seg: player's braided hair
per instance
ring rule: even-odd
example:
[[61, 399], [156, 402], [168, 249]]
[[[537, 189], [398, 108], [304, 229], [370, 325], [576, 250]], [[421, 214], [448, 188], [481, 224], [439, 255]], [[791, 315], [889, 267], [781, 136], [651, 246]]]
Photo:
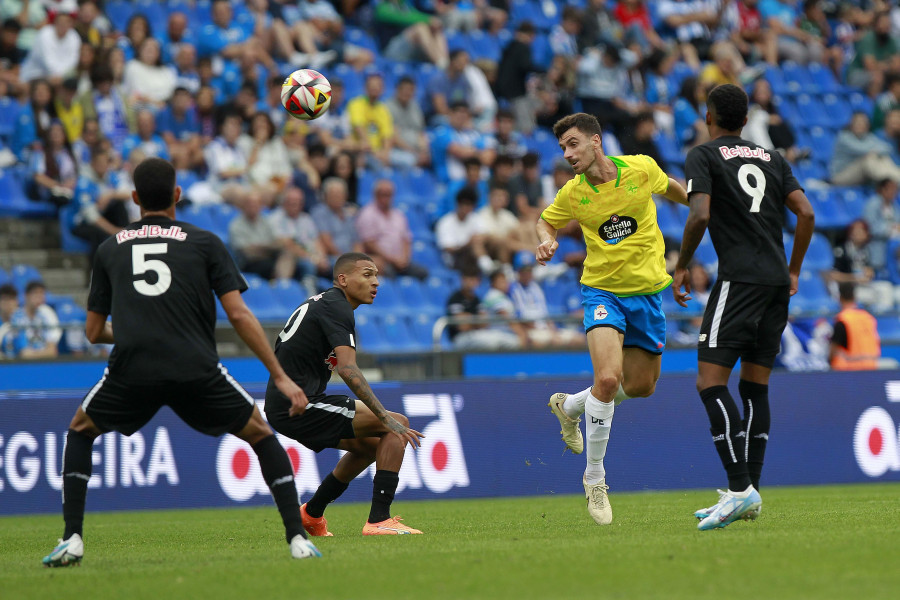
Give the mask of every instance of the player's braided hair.
[[734, 84], [723, 84], [715, 87], [708, 95], [707, 104], [713, 109], [716, 125], [727, 131], [738, 131], [743, 127], [748, 113], [748, 97], [744, 90]]

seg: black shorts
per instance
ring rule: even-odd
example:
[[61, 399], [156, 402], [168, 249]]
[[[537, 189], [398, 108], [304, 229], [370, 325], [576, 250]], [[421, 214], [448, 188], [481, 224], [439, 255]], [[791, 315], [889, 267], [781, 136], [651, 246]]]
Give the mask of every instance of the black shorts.
[[739, 358], [743, 361], [771, 368], [780, 349], [781, 337], [788, 320], [789, 286], [771, 286], [718, 280], [714, 286], [708, 299], [700, 331], [698, 346], [698, 360], [731, 368]]
[[288, 413], [290, 406], [282, 394], [267, 391], [265, 411], [267, 420], [274, 430], [283, 435], [297, 441], [316, 452], [320, 452], [326, 448], [336, 448], [342, 439], [354, 439], [353, 420], [355, 416], [355, 400], [345, 395], [330, 395], [311, 398], [307, 407], [303, 414], [291, 417]]
[[109, 375], [107, 369], [99, 382], [91, 389], [82, 402], [82, 408], [101, 431], [117, 431], [127, 436], [132, 435], [150, 421], [162, 406], [168, 406], [188, 425], [201, 433], [213, 436], [220, 436], [226, 433], [237, 433], [246, 426], [255, 407], [255, 400], [228, 373], [224, 366], [219, 365], [219, 371], [208, 378], [192, 382], [136, 385]]

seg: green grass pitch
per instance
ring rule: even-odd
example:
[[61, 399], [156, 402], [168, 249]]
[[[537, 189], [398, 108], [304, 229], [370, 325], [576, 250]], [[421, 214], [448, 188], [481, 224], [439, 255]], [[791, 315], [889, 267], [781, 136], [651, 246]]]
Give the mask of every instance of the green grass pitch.
[[61, 534], [61, 516], [0, 517], [0, 599], [39, 598], [162, 600], [181, 598], [269, 600], [276, 598], [309, 599], [578, 598], [667, 599], [896, 599], [900, 595], [900, 483], [763, 489], [764, 511], [757, 523], [739, 522], [719, 531], [699, 532], [691, 512], [716, 500], [712, 490], [613, 494], [614, 524], [597, 527], [586, 513], [583, 497], [550, 495], [529, 498], [396, 502], [395, 508], [408, 524], [426, 531], [422, 536], [361, 537], [360, 531], [368, 510], [367, 505], [335, 503], [326, 512], [334, 538], [316, 538], [325, 558], [291, 561], [275, 508], [88, 513], [86, 520], [86, 554], [82, 567], [45, 570], [39, 563]]

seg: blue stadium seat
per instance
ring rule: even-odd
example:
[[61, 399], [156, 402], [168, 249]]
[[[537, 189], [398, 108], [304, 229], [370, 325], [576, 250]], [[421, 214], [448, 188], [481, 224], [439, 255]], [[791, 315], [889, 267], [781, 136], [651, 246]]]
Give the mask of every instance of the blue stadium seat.
[[406, 318], [395, 313], [387, 313], [382, 316], [382, 327], [391, 350], [397, 352], [414, 352], [419, 349], [412, 332], [409, 323]]
[[473, 60], [486, 59], [499, 63], [502, 51], [500, 38], [481, 31], [474, 31], [469, 34], [469, 38], [472, 58]]
[[243, 299], [247, 305], [260, 321], [265, 321], [276, 322], [280, 324], [284, 322], [289, 315], [287, 311], [276, 298], [268, 284], [263, 279], [261, 284], [255, 280], [250, 285], [249, 289], [243, 293]]
[[775, 66], [771, 66], [766, 69], [764, 76], [769, 83], [775, 96], [781, 96], [794, 93], [795, 91], [789, 86], [781, 69]]
[[328, 69], [323, 72], [329, 80], [338, 79], [344, 84], [344, 96], [347, 101], [364, 93], [364, 78], [362, 74], [345, 64], [339, 64], [334, 67]]
[[414, 239], [412, 246], [412, 261], [421, 265], [431, 270], [435, 267], [443, 266], [440, 251], [432, 244], [428, 243], [424, 240], [420, 239]]
[[375, 38], [373, 37], [365, 31], [356, 27], [348, 26], [344, 28], [344, 41], [366, 49], [377, 55], [379, 51]]
[[413, 313], [429, 303], [425, 291], [424, 284], [415, 278], [404, 276], [396, 279], [394, 283], [395, 289], [400, 299], [400, 304], [408, 309]]
[[76, 254], [87, 254], [90, 250], [90, 244], [84, 239], [74, 235], [71, 231], [68, 225], [71, 221], [73, 213], [77, 210], [76, 206], [70, 204], [60, 209], [59, 222], [60, 227], [61, 249], [66, 252]]
[[800, 120], [798, 123], [809, 126], [831, 127], [831, 120], [826, 113], [825, 108], [821, 102], [813, 96], [804, 93], [797, 95], [795, 100]]
[[419, 314], [411, 316], [411, 334], [415, 345], [419, 350], [424, 351], [432, 350], [433, 346], [433, 326], [437, 316], [425, 314]]
[[715, 250], [707, 231], [697, 248], [694, 255], [693, 260], [703, 265], [708, 271], [713, 272], [716, 270], [718, 262], [718, 257]]
[[228, 321], [227, 313], [224, 310], [218, 298], [215, 298], [216, 313], [216, 317], [217, 321]]
[[457, 50], [464, 50], [471, 57], [473, 53], [471, 43], [469, 38], [465, 33], [458, 31], [448, 31], [444, 34], [446, 35], [448, 49], [451, 53]]
[[535, 37], [531, 47], [532, 53], [532, 59], [537, 66], [544, 70], [548, 69], [553, 59], [553, 52], [547, 35], [539, 32]]
[[0, 268], [0, 285], [3, 285], [9, 283], [11, 279], [10, 280], [10, 276], [6, 271], [6, 270], [1, 267]]
[[867, 201], [867, 195], [857, 188], [849, 187], [833, 187], [831, 190], [831, 196], [840, 199], [843, 203], [847, 213], [848, 217], [851, 221], [862, 217], [864, 208]]
[[852, 110], [850, 105], [841, 95], [834, 93], [826, 93], [822, 98], [822, 102], [829, 120], [828, 126], [835, 130], [843, 127], [848, 124], [852, 115]]
[[825, 66], [819, 63], [812, 62], [807, 65], [807, 69], [811, 77], [813, 82], [817, 85], [819, 93], [832, 93], [841, 91], [841, 85], [837, 80], [831, 70]]
[[290, 279], [280, 279], [271, 286], [271, 290], [272, 294], [285, 311], [283, 319], [286, 319], [288, 315], [308, 298], [309, 294], [307, 290], [297, 281]]
[[809, 190], [807, 194], [814, 208], [816, 216], [816, 229], [832, 229], [845, 227], [851, 221], [840, 198], [835, 196], [830, 196], [829, 192], [825, 190]]
[[379, 277], [379, 285], [376, 300], [377, 306], [383, 310], [389, 311], [399, 309], [404, 305], [392, 280], [385, 277]]
[[384, 329], [381, 324], [378, 314], [370, 311], [361, 312], [357, 311], [355, 317], [356, 330], [358, 339], [356, 344], [360, 350], [374, 353], [390, 351], [391, 347], [390, 343], [386, 340], [386, 335]]
[[133, 0], [135, 12], [141, 14], [147, 18], [150, 23], [152, 33], [157, 36], [166, 30], [169, 13], [168, 6], [164, 3], [157, 0]]
[[676, 240], [681, 240], [683, 235], [684, 227], [689, 209], [685, 206], [679, 204], [668, 202], [659, 202], [657, 205], [657, 218], [659, 227], [664, 236]]
[[782, 118], [787, 122], [793, 124], [793, 128], [796, 129], [802, 123], [804, 123], [796, 105], [788, 96], [777, 96], [773, 98], [773, 102]]
[[900, 318], [889, 316], [881, 316], [877, 318], [877, 330], [882, 343], [888, 343], [893, 344], [900, 343]]
[[21, 105], [13, 99], [8, 97], [2, 97], [0, 100], [0, 139], [2, 139], [9, 145], [10, 136], [12, 136], [21, 109]]
[[57, 302], [53, 308], [57, 314], [61, 326], [73, 326], [82, 325], [86, 321], [87, 313], [85, 309], [75, 303], [71, 298], [64, 296], [62, 301]]
[[177, 215], [178, 219], [191, 224], [197, 227], [210, 231], [214, 231], [217, 227], [211, 211], [209, 207], [205, 205], [192, 204], [184, 207], [179, 207]]
[[853, 92], [849, 95], [848, 100], [853, 111], [854, 112], [862, 112], [871, 118], [872, 116], [874, 105], [874, 101], [866, 95], [859, 92]]
[[[828, 270], [833, 267], [834, 259], [832, 246], [826, 237], [819, 233], [814, 233], [805, 257], [803, 267], [816, 271]], [[787, 254], [788, 260], [791, 254]]]
[[552, 172], [554, 162], [558, 160], [560, 151], [558, 141], [554, 135], [549, 130], [536, 128], [526, 143], [530, 149], [539, 155], [542, 172], [547, 173]]
[[111, 0], [103, 4], [103, 11], [116, 31], [124, 33], [128, 21], [136, 11], [136, 7], [134, 3], [123, 0]]
[[819, 92], [819, 87], [805, 67], [792, 61], [784, 61], [781, 68], [789, 90], [791, 90], [795, 93], [802, 93], [815, 94]]
[[809, 132], [812, 152], [813, 157], [822, 161], [828, 161], [832, 158], [835, 141], [835, 136], [830, 130], [819, 126], [811, 128]]
[[800, 276], [798, 293], [790, 299], [790, 313], [795, 314], [800, 313], [831, 314], [838, 311], [839, 307], [837, 303], [830, 295], [821, 276], [817, 273], [807, 270], [802, 270]]
[[435, 276], [430, 276], [425, 283], [425, 292], [431, 304], [439, 306], [445, 310], [447, 300], [451, 294], [455, 292], [459, 287], [458, 283], [455, 285], [449, 285], [447, 280], [443, 278]]
[[683, 166], [685, 161], [685, 153], [680, 149], [678, 141], [671, 135], [660, 130], [655, 133], [653, 138], [660, 152], [662, 158], [665, 162], [668, 169], [672, 166]]
[[20, 294], [23, 294], [27, 284], [33, 281], [42, 281], [43, 278], [39, 270], [34, 266], [26, 264], [17, 264], [10, 268], [9, 273], [11, 283], [16, 287]]

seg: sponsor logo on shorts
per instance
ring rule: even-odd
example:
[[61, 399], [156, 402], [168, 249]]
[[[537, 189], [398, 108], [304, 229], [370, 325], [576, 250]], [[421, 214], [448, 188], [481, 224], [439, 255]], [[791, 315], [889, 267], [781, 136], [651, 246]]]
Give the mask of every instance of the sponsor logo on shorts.
[[599, 237], [609, 244], [615, 244], [635, 233], [638, 227], [637, 221], [632, 217], [613, 214], [610, 218], [599, 227], [598, 232]]
[[606, 310], [605, 305], [599, 305], [595, 308], [594, 315], [594, 320], [601, 320], [605, 319], [608, 315], [608, 311]]

